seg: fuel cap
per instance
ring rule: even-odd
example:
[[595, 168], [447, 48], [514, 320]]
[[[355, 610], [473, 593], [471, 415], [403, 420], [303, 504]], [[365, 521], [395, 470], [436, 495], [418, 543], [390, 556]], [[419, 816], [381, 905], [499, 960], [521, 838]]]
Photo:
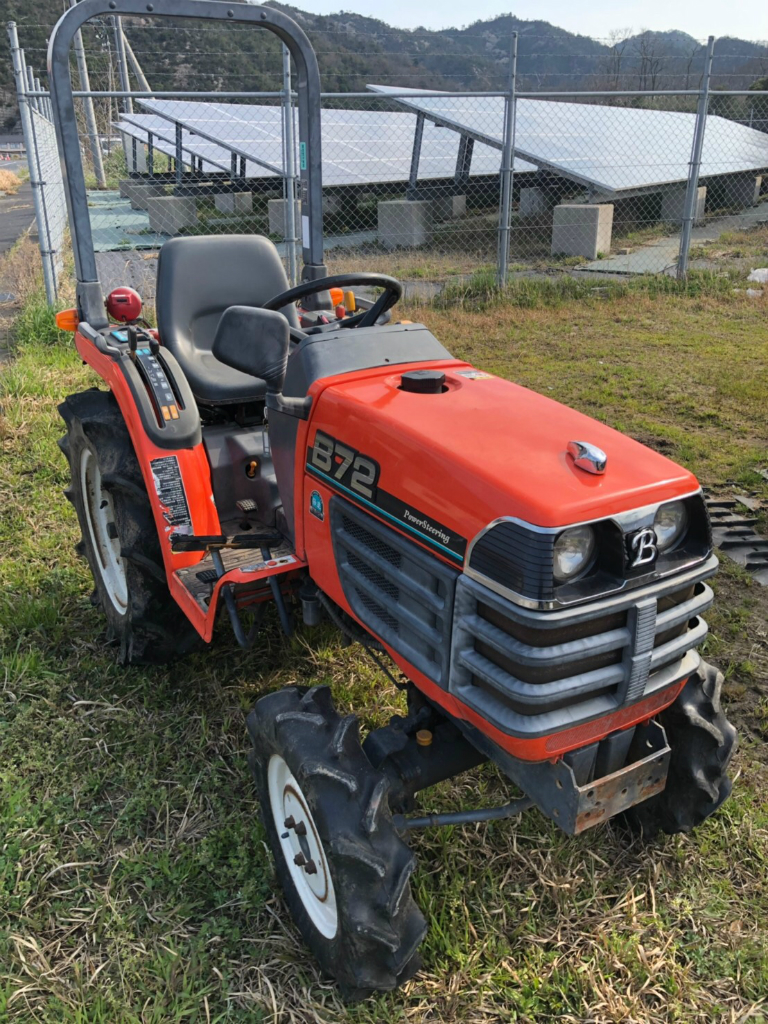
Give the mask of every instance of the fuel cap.
[[424, 369], [408, 371], [402, 374], [400, 388], [405, 391], [423, 394], [441, 394], [445, 383], [445, 373], [437, 370]]

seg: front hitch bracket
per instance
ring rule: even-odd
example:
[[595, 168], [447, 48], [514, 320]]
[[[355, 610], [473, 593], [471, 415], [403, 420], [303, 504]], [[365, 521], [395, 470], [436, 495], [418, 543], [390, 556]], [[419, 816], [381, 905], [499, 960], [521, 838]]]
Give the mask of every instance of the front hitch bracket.
[[644, 756], [611, 773], [593, 781], [578, 786], [572, 767], [563, 759], [555, 764], [555, 790], [548, 793], [551, 803], [550, 816], [570, 834], [578, 834], [662, 792], [665, 788], [671, 755], [665, 732], [660, 724], [653, 721], [637, 728], [631, 749], [637, 751], [638, 744], [645, 752]]

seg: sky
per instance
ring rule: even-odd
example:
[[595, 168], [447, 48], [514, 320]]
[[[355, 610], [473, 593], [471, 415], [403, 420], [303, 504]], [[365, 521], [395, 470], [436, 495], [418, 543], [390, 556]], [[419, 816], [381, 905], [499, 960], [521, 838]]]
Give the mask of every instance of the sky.
[[704, 39], [711, 34], [761, 41], [768, 40], [768, 2], [764, 0], [741, 0], [737, 3], [727, 3], [722, 0], [592, 0], [587, 3], [575, 3], [571, 0], [493, 0], [411, 0], [389, 0], [384, 4], [379, 0], [287, 0], [301, 9], [324, 14], [346, 10], [380, 19], [396, 27], [411, 28], [422, 26], [433, 29], [464, 26], [477, 20], [491, 18], [510, 11], [521, 19], [542, 19], [571, 32], [603, 39], [610, 30], [623, 28], [684, 31], [698, 39]]

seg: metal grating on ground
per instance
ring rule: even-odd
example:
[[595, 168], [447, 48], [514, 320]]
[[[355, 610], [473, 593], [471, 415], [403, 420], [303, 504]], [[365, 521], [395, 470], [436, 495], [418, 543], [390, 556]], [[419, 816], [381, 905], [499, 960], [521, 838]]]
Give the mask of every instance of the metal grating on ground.
[[95, 252], [106, 252], [120, 250], [157, 249], [168, 237], [150, 229], [149, 216], [142, 210], [134, 210], [128, 200], [121, 198], [117, 191], [101, 192], [90, 191], [88, 195], [88, 204]]
[[713, 540], [716, 546], [733, 561], [742, 566], [762, 585], [768, 586], [768, 539], [758, 534], [753, 528], [758, 522], [758, 518], [743, 514], [739, 509], [744, 507], [739, 500], [731, 499], [724, 499], [709, 497], [707, 501], [712, 527]]

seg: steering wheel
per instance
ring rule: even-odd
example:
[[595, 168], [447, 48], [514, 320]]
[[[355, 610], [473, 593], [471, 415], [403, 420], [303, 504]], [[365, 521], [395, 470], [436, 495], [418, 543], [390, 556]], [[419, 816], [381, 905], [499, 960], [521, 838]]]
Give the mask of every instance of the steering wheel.
[[300, 299], [332, 288], [361, 285], [382, 287], [384, 291], [369, 309], [340, 321], [338, 326], [352, 328], [373, 326], [381, 315], [394, 306], [402, 298], [403, 286], [397, 279], [383, 274], [359, 272], [328, 276], [316, 280], [303, 282], [295, 287], [283, 292], [263, 303], [262, 308], [269, 310], [278, 310]]

